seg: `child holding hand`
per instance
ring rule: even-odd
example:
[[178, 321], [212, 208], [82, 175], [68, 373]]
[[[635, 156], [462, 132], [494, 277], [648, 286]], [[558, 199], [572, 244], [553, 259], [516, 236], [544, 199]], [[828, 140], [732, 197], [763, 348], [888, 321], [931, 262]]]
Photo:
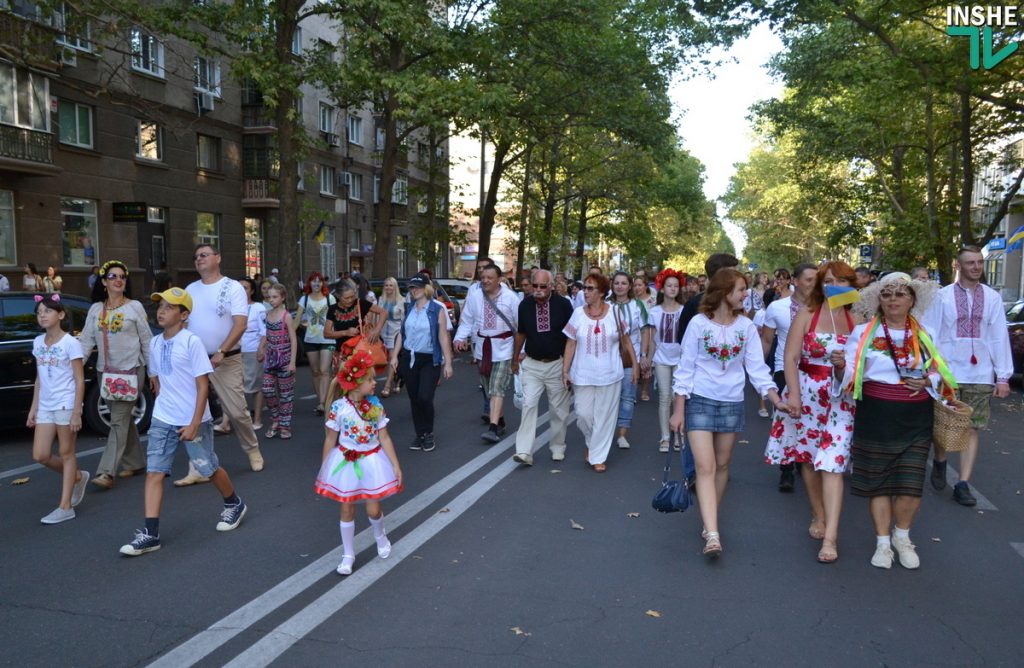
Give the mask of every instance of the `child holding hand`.
[[[355, 526], [356, 504], [365, 503], [369, 520], [374, 532], [378, 554], [382, 559], [390, 556], [391, 546], [384, 529], [381, 500], [403, 490], [402, 474], [395, 449], [387, 430], [388, 418], [379, 399], [374, 394], [375, 386], [373, 357], [364, 351], [357, 351], [344, 361], [328, 392], [328, 412], [322, 464], [315, 486], [316, 493], [341, 502], [340, 528], [343, 547], [343, 558], [336, 571], [341, 575], [351, 575], [355, 559]], [[339, 387], [347, 394], [335, 401]]]

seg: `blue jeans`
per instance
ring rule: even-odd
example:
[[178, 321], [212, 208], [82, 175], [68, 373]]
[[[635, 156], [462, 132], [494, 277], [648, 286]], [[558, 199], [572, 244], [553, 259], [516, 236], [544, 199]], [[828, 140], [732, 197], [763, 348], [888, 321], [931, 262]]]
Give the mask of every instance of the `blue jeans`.
[[[148, 434], [147, 455], [147, 472], [170, 475], [174, 456], [180, 441], [178, 431], [180, 427], [167, 424], [153, 418]], [[185, 448], [192, 464], [203, 477], [211, 477], [219, 467], [219, 462], [213, 447], [214, 440], [213, 421], [205, 421], [201, 425], [195, 441], [184, 441]]]
[[620, 428], [630, 428], [635, 406], [637, 385], [631, 382], [632, 376], [631, 369], [626, 369], [622, 380], [617, 425]]

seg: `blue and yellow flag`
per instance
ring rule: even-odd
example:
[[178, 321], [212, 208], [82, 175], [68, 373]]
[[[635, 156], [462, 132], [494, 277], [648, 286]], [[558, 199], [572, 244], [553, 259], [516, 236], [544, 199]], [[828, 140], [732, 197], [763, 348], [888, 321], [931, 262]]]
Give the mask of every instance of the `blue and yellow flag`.
[[1024, 245], [1024, 226], [1020, 226], [1006, 241], [1007, 244], [1005, 252], [1009, 253], [1019, 249]]
[[824, 293], [830, 309], [836, 309], [846, 305], [855, 303], [860, 300], [860, 295], [856, 288], [830, 285], [824, 286]]

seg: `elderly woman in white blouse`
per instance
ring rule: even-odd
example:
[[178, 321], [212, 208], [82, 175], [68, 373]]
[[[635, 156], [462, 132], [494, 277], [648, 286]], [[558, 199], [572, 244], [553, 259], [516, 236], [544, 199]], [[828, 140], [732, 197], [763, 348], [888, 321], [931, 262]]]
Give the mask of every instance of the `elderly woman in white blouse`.
[[756, 327], [743, 313], [747, 285], [742, 273], [730, 268], [715, 273], [701, 302], [700, 313], [693, 318], [684, 334], [680, 361], [673, 376], [674, 406], [669, 428], [677, 432], [685, 428], [696, 462], [697, 473], [696, 488], [703, 523], [704, 555], [711, 558], [719, 556], [722, 551], [718, 521], [718, 511], [728, 482], [730, 461], [738, 433], [744, 430], [744, 382], [748, 378], [760, 395], [768, 397], [777, 410], [789, 413], [789, 407], [780, 399], [765, 360]]

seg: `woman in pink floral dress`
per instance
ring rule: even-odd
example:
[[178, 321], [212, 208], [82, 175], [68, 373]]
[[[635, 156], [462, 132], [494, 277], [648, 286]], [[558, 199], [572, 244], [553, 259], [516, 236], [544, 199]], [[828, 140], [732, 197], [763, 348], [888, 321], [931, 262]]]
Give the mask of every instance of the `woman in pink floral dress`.
[[833, 397], [831, 353], [844, 348], [848, 336], [856, 324], [847, 307], [830, 310], [824, 296], [824, 285], [849, 287], [855, 283], [855, 271], [845, 263], [834, 261], [821, 265], [807, 308], [797, 315], [787, 337], [785, 352], [786, 391], [783, 398], [802, 418], [795, 420], [784, 417], [775, 417], [765, 453], [766, 464], [800, 463], [812, 515], [809, 534], [812, 538], [823, 541], [817, 558], [821, 563], [833, 563], [837, 558], [837, 537], [843, 490], [843, 474], [849, 465], [855, 403], [847, 393]]

